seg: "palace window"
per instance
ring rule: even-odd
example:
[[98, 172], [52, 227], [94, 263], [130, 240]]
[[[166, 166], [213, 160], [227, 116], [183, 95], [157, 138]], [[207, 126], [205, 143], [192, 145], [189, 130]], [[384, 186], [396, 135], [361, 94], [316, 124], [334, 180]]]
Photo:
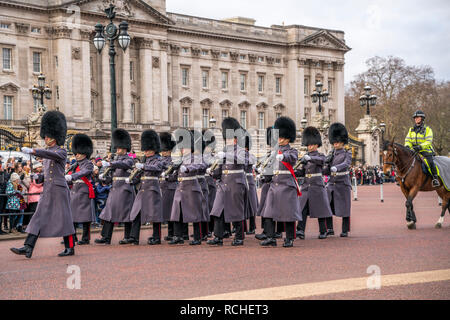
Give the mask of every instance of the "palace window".
[[41, 29], [37, 27], [33, 27], [32, 29], [31, 27], [31, 32], [34, 33], [41, 33]]
[[5, 94], [4, 99], [4, 119], [7, 120], [12, 120], [13, 118], [13, 96], [6, 96]]
[[260, 93], [264, 92], [264, 76], [262, 75], [258, 75], [258, 92]]
[[182, 68], [182, 86], [186, 86], [185, 87], [189, 86], [189, 69], [187, 68]]
[[0, 29], [10, 29], [10, 24], [4, 23], [0, 23]]
[[258, 115], [258, 128], [260, 129], [264, 129], [265, 127], [265, 113], [263, 112], [259, 112]]
[[260, 63], [264, 62], [264, 57], [258, 57], [258, 62], [260, 62]]
[[3, 70], [11, 70], [12, 68], [12, 49], [10, 48], [4, 48], [2, 49], [3, 63]]
[[222, 120], [224, 120], [224, 119], [229, 117], [229, 110], [225, 109], [223, 109], [222, 112]]
[[282, 90], [281, 81], [282, 80], [281, 77], [276, 77], [276, 92], [277, 94], [281, 94]]
[[208, 128], [209, 126], [209, 109], [206, 109], [206, 108], [202, 110], [202, 120], [203, 128]]
[[228, 89], [228, 72], [222, 72], [221, 75], [221, 88], [224, 89]]
[[33, 52], [33, 72], [36, 73], [40, 73], [42, 71], [41, 66], [41, 53], [39, 52]]
[[189, 53], [189, 49], [185, 47], [182, 48], [182, 53]]
[[332, 96], [333, 90], [333, 84], [332, 80], [329, 80], [328, 83], [328, 90], [329, 96]]
[[243, 109], [240, 113], [240, 122], [241, 126], [245, 129], [247, 129], [247, 111], [243, 111]]
[[188, 128], [189, 126], [189, 108], [185, 107], [183, 107], [182, 110], [182, 123], [183, 127]]
[[227, 58], [228, 57], [228, 53], [224, 52], [222, 52], [221, 55], [222, 58]]
[[240, 91], [245, 91], [246, 89], [246, 74], [240, 74]]
[[246, 55], [240, 55], [240, 60], [245, 60], [246, 59]]
[[276, 113], [276, 119], [280, 118], [282, 115], [282, 113], [278, 113], [280, 112]]
[[202, 88], [204, 89], [208, 89], [209, 87], [209, 71], [205, 70], [202, 70]]
[[203, 56], [207, 56], [208, 54], [208, 50], [202, 50], [201, 53]]

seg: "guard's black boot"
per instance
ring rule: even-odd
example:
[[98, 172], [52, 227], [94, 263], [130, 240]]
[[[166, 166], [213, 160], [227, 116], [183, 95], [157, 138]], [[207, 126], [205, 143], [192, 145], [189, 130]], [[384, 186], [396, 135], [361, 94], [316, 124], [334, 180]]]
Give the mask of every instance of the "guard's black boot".
[[100, 238], [102, 239], [95, 239], [94, 243], [95, 242], [97, 244], [104, 244], [109, 245], [111, 244], [111, 240], [109, 240], [105, 238]]
[[327, 236], [334, 236], [335, 234], [334, 230], [332, 229], [328, 229], [327, 232]]
[[267, 239], [267, 235], [264, 233], [260, 233], [262, 234], [256, 234], [255, 237], [257, 240], [262, 240], [260, 241], [265, 240]]
[[166, 241], [170, 241], [173, 240], [173, 236], [167, 236], [163, 239]]
[[285, 239], [284, 242], [283, 247], [288, 248], [293, 247], [294, 241], [293, 239]]
[[159, 245], [161, 244], [161, 240], [158, 238], [154, 238], [152, 237], [148, 239], [148, 245]]
[[189, 243], [191, 246], [200, 245], [201, 245], [201, 241], [199, 240], [194, 240]]
[[327, 233], [320, 233], [318, 239], [326, 239], [327, 237]]
[[296, 230], [296, 235], [299, 239], [304, 240], [305, 238], [305, 234], [303, 230], [298, 230], [297, 232]]
[[346, 232], [342, 232], [340, 235], [340, 237], [344, 238], [348, 237], [348, 233]]
[[183, 238], [176, 237], [172, 237], [174, 238], [169, 242], [169, 245], [171, 245], [184, 244], [184, 242]]
[[119, 241], [119, 245], [126, 245], [131, 244], [135, 241], [134, 240], [130, 238], [128, 239], [123, 239]]
[[223, 240], [216, 237], [217, 238], [212, 239], [214, 240], [210, 240], [206, 243], [209, 245], [223, 246]]
[[11, 248], [10, 250], [14, 253], [18, 255], [25, 255], [27, 259], [32, 257], [33, 249], [31, 246], [27, 245], [23, 246], [25, 247], [19, 248]]
[[274, 238], [277, 239], [281, 239], [282, 238], [282, 234], [278, 232], [276, 232]]
[[90, 241], [88, 240], [80, 240], [82, 241], [78, 241], [77, 244], [80, 245], [89, 245], [90, 243]]
[[233, 246], [242, 246], [244, 245], [244, 241], [242, 240], [234, 239], [231, 244]]
[[65, 248], [65, 250], [59, 254], [58, 255], [59, 257], [72, 256], [75, 254], [74, 248]]
[[276, 247], [277, 245], [276, 239], [272, 238], [267, 238], [267, 239], [261, 242], [260, 245], [264, 247], [267, 247], [271, 246]]

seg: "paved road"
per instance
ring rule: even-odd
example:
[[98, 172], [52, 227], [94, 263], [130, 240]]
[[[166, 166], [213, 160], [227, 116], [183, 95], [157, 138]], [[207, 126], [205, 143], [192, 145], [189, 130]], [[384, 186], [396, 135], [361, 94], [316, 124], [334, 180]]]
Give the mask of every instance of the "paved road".
[[[40, 239], [31, 260], [12, 254], [8, 248], [22, 245], [23, 240], [0, 241], [0, 299], [192, 299], [207, 298], [234, 299], [243, 297], [257, 299], [450, 299], [450, 218], [447, 214], [443, 229], [434, 229], [440, 210], [435, 193], [422, 193], [414, 204], [419, 224], [417, 230], [411, 231], [406, 229], [404, 200], [397, 185], [385, 185], [385, 203], [379, 203], [379, 186], [358, 188], [359, 201], [353, 202], [351, 237], [346, 239], [335, 237], [324, 240], [317, 240], [318, 230], [317, 220], [308, 220], [306, 241], [296, 240], [294, 249], [281, 248], [281, 240], [277, 248], [262, 248], [256, 239], [247, 236], [244, 247], [234, 248], [230, 246], [231, 240], [226, 240], [223, 248], [214, 248], [203, 245], [199, 247], [191, 247], [187, 244], [175, 247], [165, 244], [157, 247], [141, 246], [118, 247], [118, 242], [122, 236], [118, 231], [114, 236], [112, 246], [93, 245], [76, 248], [76, 257], [59, 258], [55, 255], [63, 249], [59, 239]], [[71, 290], [67, 289], [68, 265], [79, 266], [81, 274], [81, 290]], [[367, 290], [368, 266], [378, 266], [381, 274], [381, 290]], [[341, 231], [340, 220], [335, 219], [335, 228], [337, 235]], [[141, 236], [145, 240], [150, 234], [151, 230], [145, 230]]]

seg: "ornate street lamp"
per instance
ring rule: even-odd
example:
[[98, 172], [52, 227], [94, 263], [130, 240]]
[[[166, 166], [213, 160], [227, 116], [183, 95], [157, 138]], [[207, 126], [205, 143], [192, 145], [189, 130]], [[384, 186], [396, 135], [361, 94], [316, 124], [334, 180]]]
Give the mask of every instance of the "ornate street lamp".
[[[105, 45], [107, 39], [109, 43], [110, 71], [111, 103], [111, 134], [117, 127], [117, 116], [116, 93], [115, 68], [115, 61], [114, 61], [116, 53], [115, 48], [115, 42], [117, 39], [119, 46], [123, 49], [124, 53], [129, 46], [131, 39], [128, 33], [128, 23], [124, 21], [120, 23], [119, 28], [113, 23], [113, 19], [115, 18], [114, 5], [110, 4], [109, 8], [105, 9], [106, 16], [111, 21], [106, 27], [99, 23], [95, 25], [96, 34], [93, 39], [94, 45], [98, 52], [100, 54]], [[111, 140], [111, 151], [114, 152], [115, 148]]]
[[300, 123], [301, 123], [301, 128], [304, 129], [307, 127], [307, 121], [306, 117], [303, 117]]
[[210, 122], [210, 126], [211, 128], [215, 128], [217, 120], [216, 122], [216, 119], [212, 116], [209, 122]]
[[316, 84], [316, 88], [311, 95], [312, 101], [314, 103], [319, 103], [319, 108], [318, 110], [320, 114], [322, 111], [322, 102], [324, 103], [328, 102], [329, 93], [328, 93], [326, 89], [323, 89], [323, 84], [320, 82], [322, 81], [317, 81]]
[[32, 95], [35, 100], [39, 100], [41, 109], [44, 111], [46, 110], [44, 103], [44, 97], [49, 100], [51, 99], [52, 95], [52, 91], [47, 83], [46, 85], [45, 82], [45, 77], [41, 72], [38, 78], [38, 84], [33, 86], [31, 90], [32, 90]]
[[382, 133], [382, 141], [384, 145], [384, 136], [386, 129], [386, 124], [383, 122], [382, 121], [379, 125], [380, 128]]
[[372, 89], [370, 86], [366, 85], [364, 89], [365, 93], [359, 98], [361, 107], [365, 107], [366, 105], [366, 115], [370, 115], [370, 107], [374, 107], [376, 105], [378, 96], [374, 95], [372, 95], [369, 93], [373, 90]]

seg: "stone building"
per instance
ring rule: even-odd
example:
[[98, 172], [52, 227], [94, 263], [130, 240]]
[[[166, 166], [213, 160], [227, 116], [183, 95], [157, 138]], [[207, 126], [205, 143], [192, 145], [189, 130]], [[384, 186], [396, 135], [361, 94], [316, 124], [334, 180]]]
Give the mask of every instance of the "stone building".
[[300, 129], [300, 121], [304, 117], [310, 121], [316, 113], [316, 107], [310, 103], [316, 80], [321, 80], [330, 93], [330, 100], [325, 106], [324, 114], [327, 120], [344, 122], [344, 54], [351, 49], [345, 44], [344, 32], [297, 25], [263, 27], [255, 26], [255, 20], [240, 17], [222, 20], [216, 20], [166, 12], [166, 0], [16, 0], [12, 1], [0, 0], [0, 50], [2, 54], [2, 65], [0, 71], [0, 124], [24, 131], [23, 122], [27, 116], [36, 111], [39, 103], [33, 100], [31, 89], [41, 71], [53, 92], [52, 99], [46, 101], [47, 109], [58, 109], [66, 114], [69, 128], [75, 132], [84, 132], [94, 137], [97, 151], [101, 153], [109, 148], [110, 125], [110, 83], [108, 43], [100, 55], [93, 45], [94, 27], [96, 23], [108, 24], [104, 10], [112, 2], [116, 7], [116, 24], [123, 20], [129, 23], [129, 33], [132, 38], [130, 46], [125, 52], [117, 46], [116, 69], [118, 126], [130, 130], [137, 143], [141, 131], [150, 128], [160, 131], [171, 130], [178, 127], [208, 127], [213, 117], [219, 126], [223, 117], [234, 116], [248, 129], [264, 129], [282, 115], [293, 117]]

